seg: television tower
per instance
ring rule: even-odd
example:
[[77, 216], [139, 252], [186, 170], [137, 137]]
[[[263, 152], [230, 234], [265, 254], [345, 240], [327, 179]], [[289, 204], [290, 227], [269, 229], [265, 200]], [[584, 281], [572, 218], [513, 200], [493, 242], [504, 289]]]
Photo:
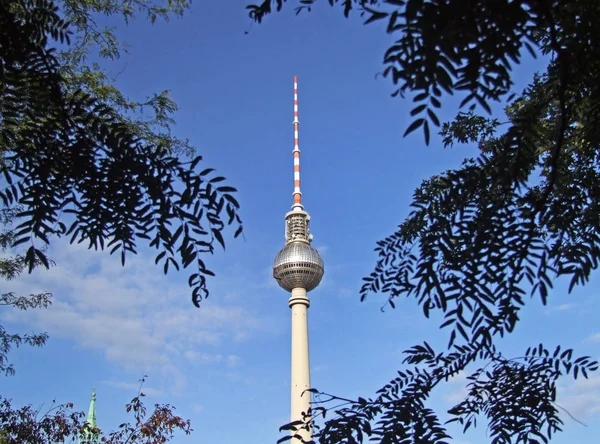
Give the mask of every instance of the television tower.
[[[318, 286], [324, 274], [324, 265], [318, 251], [311, 246], [312, 236], [309, 232], [310, 215], [303, 208], [300, 187], [300, 154], [298, 134], [299, 121], [298, 116], [298, 98], [297, 77], [294, 75], [294, 148], [293, 152], [294, 166], [294, 180], [293, 203], [291, 210], [285, 216], [285, 235], [286, 245], [276, 256], [273, 267], [273, 275], [277, 282], [282, 288], [291, 293], [289, 303], [292, 313], [291, 344], [291, 422], [305, 420], [304, 415], [309, 412], [311, 397], [311, 393], [306, 391], [310, 386], [310, 379], [307, 310], [310, 304], [307, 294]], [[312, 429], [303, 429], [293, 433], [307, 441], [311, 441]]]

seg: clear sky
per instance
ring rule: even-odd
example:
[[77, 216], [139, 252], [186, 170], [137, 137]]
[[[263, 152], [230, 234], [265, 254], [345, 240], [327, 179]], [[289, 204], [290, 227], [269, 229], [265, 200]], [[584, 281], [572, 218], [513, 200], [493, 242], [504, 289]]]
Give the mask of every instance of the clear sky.
[[[0, 380], [0, 392], [18, 404], [48, 405], [53, 400], [75, 402], [77, 410], [87, 410], [90, 392], [96, 386], [98, 426], [108, 431], [125, 420], [124, 404], [136, 394], [137, 380], [147, 373], [147, 402], [174, 403], [179, 414], [192, 420], [194, 434], [175, 438], [174, 443], [230, 443], [265, 444], [281, 436], [277, 428], [289, 420], [290, 315], [286, 293], [271, 279], [271, 263], [284, 242], [284, 215], [292, 205], [292, 76], [299, 75], [300, 133], [303, 202], [312, 216], [314, 243], [324, 257], [326, 272], [322, 284], [310, 295], [309, 328], [313, 387], [346, 397], [371, 396], [401, 368], [401, 351], [424, 340], [442, 347], [448, 339], [435, 322], [425, 320], [414, 300], [401, 300], [395, 310], [379, 311], [385, 299], [375, 294], [362, 304], [357, 296], [361, 281], [374, 264], [375, 242], [391, 233], [407, 214], [413, 189], [431, 175], [456, 166], [474, 150], [464, 147], [444, 150], [437, 136], [427, 148], [420, 133], [402, 139], [412, 104], [407, 100], [390, 98], [392, 83], [374, 75], [382, 70], [382, 54], [392, 40], [379, 24], [362, 26], [358, 17], [347, 21], [339, 10], [324, 5], [296, 18], [292, 7], [251, 28], [244, 8], [248, 0], [196, 2], [183, 19], [152, 26], [140, 20], [119, 28], [119, 36], [131, 45], [130, 54], [113, 65], [121, 89], [135, 100], [167, 88], [180, 107], [175, 130], [180, 137], [188, 137], [205, 159], [206, 166], [215, 167], [238, 188], [245, 228], [245, 240], [228, 239], [227, 251], [207, 259], [217, 276], [209, 281], [211, 297], [195, 310], [185, 274], [164, 275], [145, 248], [122, 269], [118, 258], [57, 241], [50, 251], [58, 266], [11, 282], [9, 289], [26, 293], [41, 290], [53, 291], [54, 303], [50, 309], [23, 313], [3, 310], [1, 320], [10, 331], [50, 333], [49, 343], [42, 349], [21, 348], [10, 355], [18, 374]], [[537, 299], [530, 302], [516, 333], [504, 342], [508, 356], [521, 356], [527, 347], [543, 340], [550, 348], [559, 343], [600, 358], [598, 280], [568, 296], [563, 285], [557, 285], [546, 308]], [[584, 381], [563, 380], [558, 402], [588, 426], [584, 427], [565, 416], [565, 431], [553, 443], [593, 443], [600, 431], [600, 376]], [[455, 381], [436, 393], [431, 406], [443, 413], [464, 394], [464, 381]], [[451, 428], [456, 444], [486, 442], [484, 426], [465, 435]], [[526, 83], [536, 65], [529, 63], [516, 71], [520, 87]], [[441, 116], [446, 121], [456, 113], [456, 101], [447, 101]]]

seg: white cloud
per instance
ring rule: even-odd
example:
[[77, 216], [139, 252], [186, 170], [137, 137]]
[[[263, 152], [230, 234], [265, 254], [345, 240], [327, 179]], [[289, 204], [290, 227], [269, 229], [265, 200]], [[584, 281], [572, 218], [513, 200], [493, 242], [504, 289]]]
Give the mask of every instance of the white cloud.
[[[128, 391], [138, 394], [137, 393], [140, 389], [140, 384], [133, 383], [120, 381], [101, 381], [101, 383], [109, 386]], [[143, 393], [148, 397], [159, 397], [163, 395], [163, 391], [158, 389], [143, 385], [141, 391]]]
[[230, 371], [225, 374], [226, 379], [230, 382], [235, 383], [242, 383], [246, 385], [254, 384], [256, 381], [254, 377], [253, 376], [249, 376], [237, 371]]
[[456, 404], [461, 402], [464, 401], [468, 394], [468, 390], [466, 386], [463, 386], [459, 388], [448, 393], [443, 396], [443, 399], [447, 402], [452, 404]]
[[198, 415], [199, 414], [203, 413], [206, 409], [204, 405], [197, 403], [190, 403], [190, 407], [192, 411], [193, 412]]
[[595, 333], [587, 338], [588, 341], [599, 342], [600, 342], [600, 333]]
[[329, 246], [327, 245], [320, 245], [313, 247], [319, 252], [322, 257], [324, 257], [326, 256], [328, 251], [329, 251]]
[[338, 297], [346, 299], [354, 297], [358, 300], [358, 291], [349, 289], [349, 288], [342, 287], [339, 291], [338, 293]]
[[546, 316], [556, 312], [562, 312], [571, 311], [578, 307], [578, 304], [562, 304], [560, 305], [550, 306], [546, 308], [545, 312]]
[[241, 359], [239, 356], [231, 354], [233, 355], [227, 355], [227, 366], [231, 368], [236, 367], [241, 364]]
[[467, 381], [467, 373], [464, 371], [460, 371], [454, 376], [450, 378], [449, 377], [448, 383], [451, 384], [461, 384], [466, 385]]
[[[467, 382], [468, 384], [467, 376], [467, 372], [461, 371], [453, 377], [448, 379], [448, 385], [454, 388], [443, 395], [442, 399], [448, 403], [454, 405], [463, 401], [467, 397], [468, 393]], [[461, 387], [455, 387], [459, 385]]]
[[240, 302], [226, 305], [220, 300], [208, 300], [197, 310], [190, 302], [191, 289], [186, 285], [187, 275], [165, 276], [150, 257], [129, 256], [125, 267], [121, 267], [119, 257], [112, 257], [102, 252], [90, 252], [81, 245], [68, 245], [58, 241], [50, 253], [58, 265], [48, 270], [40, 270], [5, 284], [8, 290], [24, 294], [48, 290], [53, 292], [54, 302], [49, 308], [24, 312], [9, 310], [2, 314], [2, 321], [23, 324], [37, 331], [47, 331], [51, 337], [70, 339], [83, 348], [103, 351], [107, 360], [130, 370], [147, 374], [154, 371], [168, 376], [174, 385], [182, 389], [186, 384], [182, 371], [172, 362], [176, 359], [186, 358], [198, 365], [222, 365], [232, 367], [241, 363], [237, 356], [215, 354], [211, 348], [218, 344], [221, 353], [229, 343], [246, 340], [262, 328], [259, 319]]
[[238, 366], [242, 361], [240, 357], [234, 354], [232, 354], [225, 356], [222, 354], [215, 354], [205, 353], [199, 352], [195, 350], [185, 350], [184, 355], [189, 361], [206, 365], [224, 364], [231, 368]]
[[[600, 417], [600, 375], [594, 375], [586, 379], [581, 376], [576, 380], [566, 385], [561, 385], [557, 387], [557, 403], [561, 416], [564, 421], [569, 421], [569, 414], [579, 421], [583, 421], [588, 420], [593, 417]], [[455, 385], [461, 384], [456, 389], [444, 394], [443, 399], [447, 402], [454, 405], [464, 400], [468, 394], [466, 372], [461, 372], [453, 378], [449, 379], [448, 384]]]
[[271, 266], [262, 269], [260, 273], [261, 278], [260, 282], [254, 285], [254, 288], [259, 289], [271, 289], [278, 288], [278, 284], [273, 277], [273, 270]]
[[220, 364], [223, 360], [223, 354], [217, 354], [201, 353], [197, 351], [193, 350], [188, 350], [184, 352], [184, 356], [189, 360], [193, 362], [198, 362], [204, 364]]
[[561, 412], [563, 420], [568, 420], [569, 414], [580, 421], [600, 416], [600, 376], [593, 375], [587, 379], [581, 378], [568, 385], [558, 387], [557, 394], [557, 404], [569, 413]]

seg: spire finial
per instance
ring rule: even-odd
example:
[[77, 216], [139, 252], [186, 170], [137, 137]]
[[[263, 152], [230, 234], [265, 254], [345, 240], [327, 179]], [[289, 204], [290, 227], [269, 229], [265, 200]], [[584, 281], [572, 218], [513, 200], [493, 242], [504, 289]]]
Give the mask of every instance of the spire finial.
[[294, 118], [293, 122], [294, 128], [294, 148], [293, 152], [294, 162], [294, 189], [293, 196], [294, 202], [292, 208], [294, 210], [303, 210], [303, 206], [301, 201], [300, 180], [300, 160], [299, 137], [298, 102], [298, 76], [293, 76], [294, 84]]

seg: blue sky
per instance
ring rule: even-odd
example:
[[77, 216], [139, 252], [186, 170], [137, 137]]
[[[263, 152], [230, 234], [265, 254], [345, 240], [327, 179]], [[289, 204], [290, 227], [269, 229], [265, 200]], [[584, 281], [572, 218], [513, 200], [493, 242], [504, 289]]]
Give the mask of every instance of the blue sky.
[[[322, 284], [311, 295], [309, 322], [313, 387], [346, 397], [371, 396], [401, 368], [402, 350], [424, 340], [441, 347], [448, 340], [434, 322], [425, 320], [414, 300], [402, 300], [395, 310], [379, 311], [384, 298], [374, 295], [362, 304], [358, 297], [361, 280], [373, 267], [375, 242], [391, 233], [407, 214], [413, 189], [431, 175], [455, 166], [473, 150], [465, 146], [444, 150], [437, 136], [427, 148], [420, 133], [401, 138], [410, 118], [411, 102], [390, 97], [392, 83], [374, 75], [382, 70], [382, 54], [392, 40], [378, 24], [363, 27], [357, 17], [346, 21], [339, 10], [323, 5], [311, 13], [295, 17], [292, 7], [251, 28], [245, 10], [246, 0], [220, 2], [196, 2], [184, 18], [152, 26], [139, 19], [117, 32], [131, 46], [129, 54], [110, 67], [120, 73], [117, 84], [134, 100], [168, 88], [178, 105], [176, 135], [189, 138], [209, 167], [215, 167], [238, 188], [245, 228], [245, 240], [228, 240], [227, 251], [206, 259], [218, 276], [209, 282], [211, 295], [198, 311], [192, 306], [185, 274], [164, 276], [148, 250], [142, 249], [121, 268], [119, 258], [57, 241], [50, 251], [58, 266], [11, 282], [8, 289], [24, 292], [47, 290], [54, 293], [54, 304], [50, 309], [24, 313], [1, 311], [0, 316], [8, 330], [27, 332], [47, 331], [51, 338], [43, 349], [20, 348], [11, 354], [17, 376], [0, 379], [0, 392], [18, 404], [48, 405], [53, 400], [75, 402], [77, 409], [87, 410], [91, 388], [96, 386], [98, 425], [108, 431], [124, 421], [124, 404], [136, 394], [138, 378], [147, 373], [147, 403], [166, 402], [176, 405], [178, 414], [192, 419], [194, 434], [175, 438], [174, 443], [267, 443], [281, 437], [277, 429], [289, 419], [289, 311], [286, 293], [277, 287], [271, 276], [271, 263], [284, 241], [284, 215], [292, 205], [292, 76], [299, 75], [300, 133], [303, 202], [312, 216], [313, 245], [321, 251], [327, 270]], [[516, 333], [504, 342], [508, 356], [521, 356], [526, 348], [543, 340], [550, 348], [558, 343], [575, 348], [578, 353], [600, 357], [597, 280], [568, 296], [564, 285], [557, 285], [546, 308], [532, 300]], [[565, 416], [565, 430], [553, 443], [591, 443], [600, 431], [600, 376], [593, 376], [589, 381], [562, 381], [558, 402], [589, 427], [583, 427]], [[435, 394], [432, 406], [443, 413], [465, 392], [459, 378]], [[486, 442], [484, 426], [465, 436], [451, 428], [457, 444]], [[515, 72], [520, 86], [525, 85], [536, 65], [529, 62]], [[440, 117], [448, 121], [456, 112], [456, 101], [447, 101]]]

